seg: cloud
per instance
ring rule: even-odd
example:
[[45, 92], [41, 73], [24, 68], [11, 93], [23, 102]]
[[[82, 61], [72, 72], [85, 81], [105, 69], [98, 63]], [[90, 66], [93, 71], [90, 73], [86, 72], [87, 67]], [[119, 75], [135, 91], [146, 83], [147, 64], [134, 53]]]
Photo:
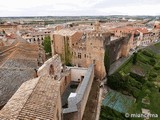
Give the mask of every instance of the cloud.
[[0, 6], [0, 16], [49, 16], [47, 15], [56, 16], [63, 16], [63, 15], [67, 16], [74, 15], [72, 16], [91, 15], [112, 15], [116, 14], [137, 15], [158, 15], [160, 6], [160, 1], [158, 0], [131, 0], [133, 1], [125, 0], [2, 0]]

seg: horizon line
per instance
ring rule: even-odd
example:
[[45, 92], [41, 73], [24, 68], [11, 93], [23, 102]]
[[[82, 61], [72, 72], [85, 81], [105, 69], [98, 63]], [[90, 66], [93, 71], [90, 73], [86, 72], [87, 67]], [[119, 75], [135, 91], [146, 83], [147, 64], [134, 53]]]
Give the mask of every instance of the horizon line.
[[124, 14], [120, 15], [112, 14], [114, 15], [30, 15], [22, 16], [24, 15], [20, 16], [16, 15], [17, 16], [0, 16], [0, 18], [5, 17], [3, 18], [8, 17], [100, 17], [113, 16], [154, 16], [152, 17], [160, 16], [160, 15], [128, 15]]

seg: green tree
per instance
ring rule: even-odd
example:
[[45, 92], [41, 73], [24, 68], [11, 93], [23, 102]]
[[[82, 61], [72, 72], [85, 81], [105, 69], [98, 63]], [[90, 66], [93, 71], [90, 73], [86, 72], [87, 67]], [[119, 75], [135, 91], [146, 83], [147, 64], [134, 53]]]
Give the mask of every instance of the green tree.
[[72, 66], [71, 62], [72, 54], [70, 50], [68, 40], [70, 38], [66, 38], [68, 39], [64, 41], [64, 46], [65, 52], [64, 56], [65, 64], [68, 66]]
[[51, 43], [50, 36], [46, 36], [44, 40], [44, 44], [43, 42], [44, 46], [44, 48], [45, 52], [49, 54], [50, 56], [51, 54]]
[[137, 54], [139, 53], [136, 52], [132, 54], [134, 55], [133, 58], [132, 63], [135, 65], [137, 62]]

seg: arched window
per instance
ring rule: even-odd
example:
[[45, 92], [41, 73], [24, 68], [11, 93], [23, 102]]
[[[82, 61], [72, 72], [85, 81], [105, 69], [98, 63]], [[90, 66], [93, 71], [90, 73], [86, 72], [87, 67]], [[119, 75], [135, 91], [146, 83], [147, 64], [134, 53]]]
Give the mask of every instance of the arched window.
[[54, 75], [54, 69], [53, 65], [50, 65], [49, 73], [50, 75]]
[[38, 44], [40, 44], [40, 39], [38, 37], [37, 42], [38, 40]]

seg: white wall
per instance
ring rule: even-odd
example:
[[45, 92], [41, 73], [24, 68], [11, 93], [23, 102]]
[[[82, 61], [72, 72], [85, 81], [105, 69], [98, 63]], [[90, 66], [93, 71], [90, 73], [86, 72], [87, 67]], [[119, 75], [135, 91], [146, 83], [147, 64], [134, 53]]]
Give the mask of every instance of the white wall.
[[81, 76], [85, 76], [85, 75], [87, 71], [87, 69], [85, 68], [78, 68], [76, 67], [72, 68], [74, 67], [69, 67], [71, 70], [71, 81], [78, 81], [79, 78], [81, 81]]

